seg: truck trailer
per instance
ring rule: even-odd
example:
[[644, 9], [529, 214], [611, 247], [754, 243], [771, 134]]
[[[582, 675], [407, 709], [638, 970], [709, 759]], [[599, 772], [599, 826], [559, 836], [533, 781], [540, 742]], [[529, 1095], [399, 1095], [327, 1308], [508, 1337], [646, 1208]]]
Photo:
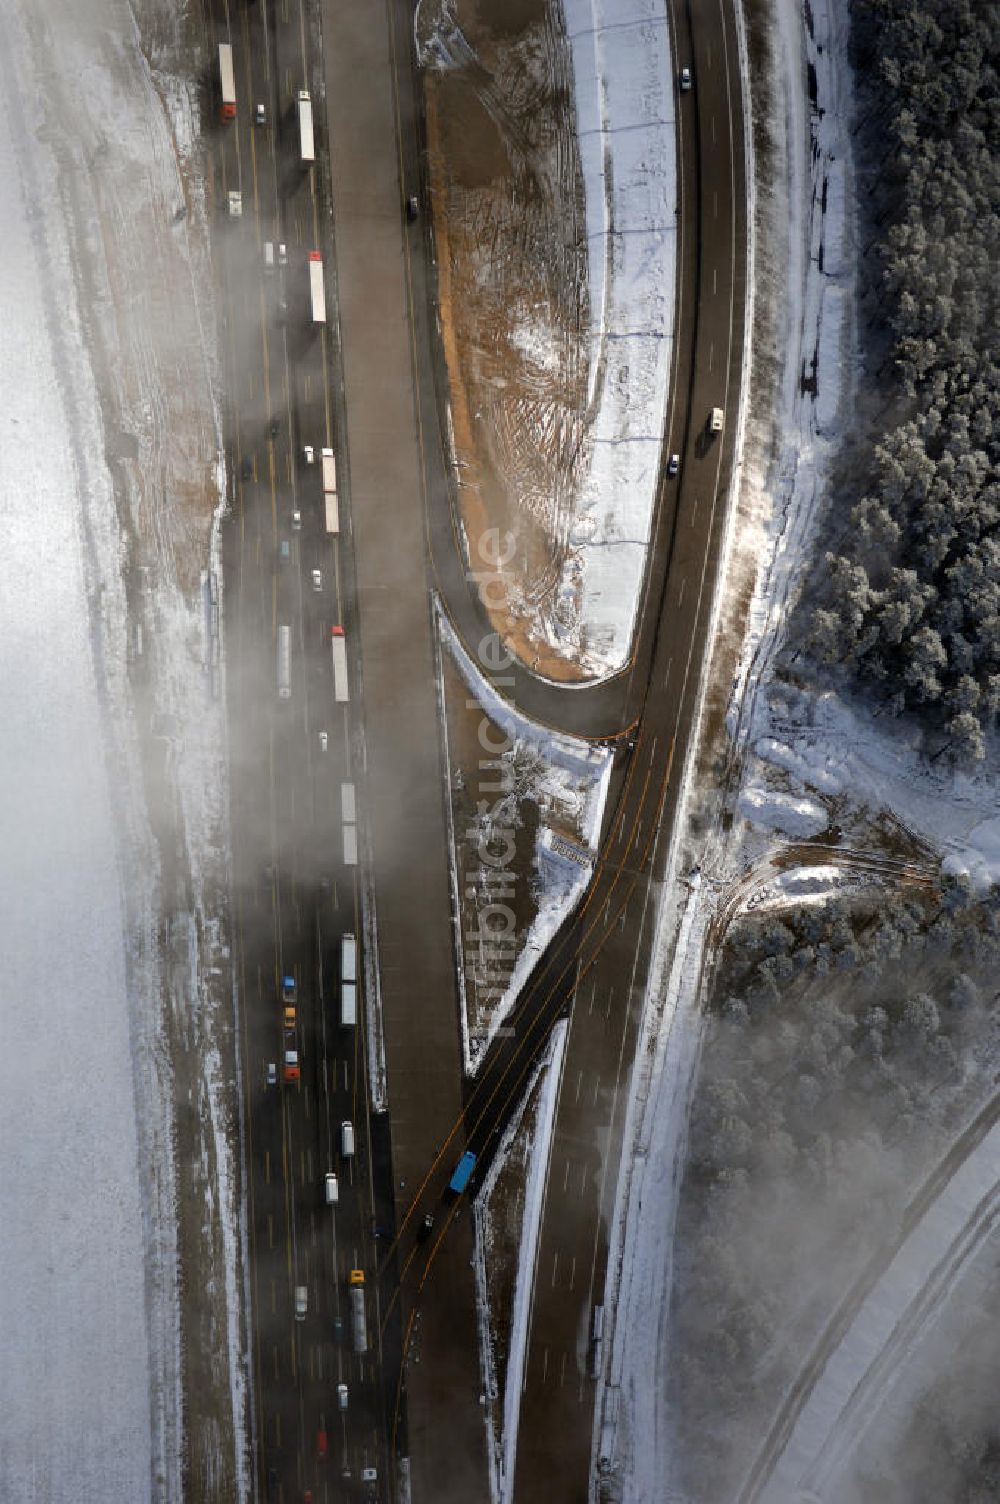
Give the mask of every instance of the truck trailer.
[[342, 826], [343, 838], [343, 858], [345, 866], [352, 866], [357, 865], [357, 826], [346, 822]]
[[288, 700], [291, 696], [291, 680], [290, 675], [291, 653], [291, 627], [286, 624], [280, 624], [278, 630], [277, 655], [277, 690], [279, 698]]
[[336, 703], [348, 703], [349, 694], [346, 653], [346, 644], [343, 627], [334, 625], [331, 629], [331, 640], [335, 695]]
[[221, 119], [230, 120], [236, 117], [236, 97], [231, 44], [223, 43], [219, 45], [219, 65], [221, 96]]
[[364, 1284], [354, 1284], [349, 1291], [352, 1313], [353, 1346], [356, 1354], [363, 1355], [368, 1349], [364, 1291]]
[[326, 322], [325, 296], [322, 257], [320, 252], [314, 250], [309, 252], [309, 268], [312, 323], [321, 324]]
[[298, 91], [297, 105], [300, 137], [300, 149], [302, 162], [311, 164], [315, 159], [313, 120], [312, 108], [310, 96], [307, 90], [302, 89]]

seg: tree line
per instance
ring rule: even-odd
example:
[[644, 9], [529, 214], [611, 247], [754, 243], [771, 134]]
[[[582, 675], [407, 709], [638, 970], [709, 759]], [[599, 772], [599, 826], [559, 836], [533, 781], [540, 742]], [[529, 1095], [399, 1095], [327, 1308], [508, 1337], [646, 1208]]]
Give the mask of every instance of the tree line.
[[853, 30], [859, 109], [867, 138], [886, 142], [864, 192], [879, 280], [879, 313], [890, 348], [879, 377], [899, 418], [870, 451], [864, 493], [852, 504], [844, 541], [829, 555], [826, 596], [811, 618], [806, 647], [822, 662], [847, 664], [881, 694], [892, 713], [915, 712], [944, 735], [955, 758], [979, 760], [1000, 705], [1000, 365], [996, 336], [1000, 282], [1000, 33], [995, 0], [870, 0], [854, 7]]

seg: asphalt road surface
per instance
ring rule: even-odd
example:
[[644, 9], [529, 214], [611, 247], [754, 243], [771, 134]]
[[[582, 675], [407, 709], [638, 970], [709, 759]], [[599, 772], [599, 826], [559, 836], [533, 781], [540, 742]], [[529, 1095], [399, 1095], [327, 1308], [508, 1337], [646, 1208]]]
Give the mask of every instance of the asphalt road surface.
[[[329, 628], [352, 614], [353, 571], [348, 532], [327, 534], [319, 463], [306, 465], [303, 446], [336, 445], [340, 402], [336, 332], [310, 324], [308, 252], [323, 251], [331, 303], [334, 296], [332, 248], [321, 173], [301, 165], [295, 99], [303, 85], [315, 95], [320, 77], [304, 6], [217, 7], [211, 30], [212, 48], [228, 36], [233, 44], [238, 106], [236, 120], [218, 127], [218, 202], [224, 212], [229, 188], [242, 190], [243, 216], [222, 219], [218, 228], [234, 460], [233, 513], [224, 530], [237, 960], [242, 1026], [257, 1475], [261, 1498], [335, 1500], [363, 1496], [362, 1468], [388, 1471], [375, 1228], [391, 1211], [373, 1182], [389, 1168], [387, 1134], [368, 1118], [365, 1029], [340, 1029], [337, 1008], [341, 935], [363, 930], [357, 869], [344, 863], [341, 784], [355, 781], [360, 728], [357, 706], [334, 703]], [[355, 1353], [347, 1292], [352, 1269], [366, 1274], [368, 1352]], [[279, 629], [291, 629], [290, 696], [277, 695]], [[294, 977], [299, 1005], [296, 1029], [284, 1036], [280, 978]], [[301, 1082], [281, 1082], [282, 1052], [288, 1046], [301, 1056]], [[326, 1206], [323, 1181], [328, 1169], [339, 1175], [339, 1203]], [[355, 1125], [355, 1154], [343, 1155], [341, 1124]], [[295, 1319], [295, 1287], [307, 1289], [307, 1313]], [[264, 264], [266, 241], [275, 247], [273, 269]], [[254, 124], [256, 103], [265, 105], [265, 124]], [[279, 1084], [267, 1084], [268, 1064], [277, 1066]], [[338, 1385], [347, 1384], [347, 1409], [338, 1402]], [[357, 654], [351, 650], [352, 679], [357, 684]], [[349, 526], [349, 496], [340, 504]]]

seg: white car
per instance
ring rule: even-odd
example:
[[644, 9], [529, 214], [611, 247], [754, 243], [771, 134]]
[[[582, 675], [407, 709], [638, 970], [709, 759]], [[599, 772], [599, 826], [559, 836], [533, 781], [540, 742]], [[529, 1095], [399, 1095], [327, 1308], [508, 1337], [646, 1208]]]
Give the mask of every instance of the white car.
[[301, 512], [297, 510], [292, 512], [291, 519], [291, 526], [293, 531], [297, 531], [301, 529]]
[[365, 1482], [377, 1483], [377, 1470], [373, 1467], [365, 1467], [362, 1471], [362, 1480]]
[[325, 730], [318, 733], [319, 739], [319, 743], [321, 751], [326, 752], [328, 749], [328, 734]]
[[339, 1199], [339, 1189], [337, 1176], [335, 1172], [330, 1171], [325, 1174], [325, 1200], [328, 1205], [332, 1205], [337, 1203]]
[[266, 1082], [268, 1086], [273, 1086], [277, 1084], [277, 1071], [275, 1062], [268, 1062], [266, 1068]]
[[668, 477], [673, 477], [678, 473], [679, 467], [679, 456], [676, 452], [670, 455], [667, 470]]
[[255, 123], [259, 126], [264, 126], [266, 123], [266, 111], [264, 103], [257, 103], [255, 111]]
[[337, 1385], [337, 1397], [338, 1405], [341, 1411], [346, 1411], [348, 1408], [348, 1386], [342, 1382]]
[[722, 407], [712, 407], [710, 415], [709, 428], [712, 433], [722, 432], [724, 419], [724, 413]]
[[314, 447], [311, 445], [304, 445], [303, 450], [304, 460], [306, 464], [311, 465], [315, 462], [315, 456]]
[[684, 93], [692, 88], [692, 77], [690, 68], [684, 67], [680, 70], [679, 84], [680, 90]]
[[280, 266], [287, 266], [287, 251], [285, 243], [278, 243], [278, 262]]
[[318, 592], [322, 590], [323, 583], [321, 570], [317, 568], [311, 571], [311, 580], [313, 590]]

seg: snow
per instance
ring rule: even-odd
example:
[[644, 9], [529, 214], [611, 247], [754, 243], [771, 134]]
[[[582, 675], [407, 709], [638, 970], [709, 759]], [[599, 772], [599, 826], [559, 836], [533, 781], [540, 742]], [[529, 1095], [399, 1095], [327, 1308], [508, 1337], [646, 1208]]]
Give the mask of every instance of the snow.
[[569, 555], [559, 592], [573, 600], [582, 631], [581, 662], [600, 678], [622, 669], [629, 654], [652, 525], [673, 345], [677, 189], [672, 64], [664, 0], [564, 0], [566, 28], [572, 55], [578, 138], [585, 191], [592, 331], [589, 365], [587, 472], [575, 502]]
[[[517, 793], [537, 803], [541, 817], [534, 855], [532, 878], [537, 896], [537, 913], [529, 928], [502, 997], [491, 1010], [487, 1029], [471, 1039], [463, 947], [457, 946], [465, 1070], [472, 1075], [555, 933], [587, 888], [593, 868], [613, 761], [612, 749], [544, 728], [524, 717], [507, 701], [501, 698], [470, 657], [439, 606], [437, 616], [440, 642], [452, 657], [471, 695], [496, 727], [509, 739], [514, 755], [529, 749], [540, 759], [537, 771]], [[450, 881], [454, 914], [460, 913], [459, 877], [455, 861], [456, 837], [448, 801]], [[572, 843], [554, 833], [545, 819], [557, 813], [563, 825], [572, 822], [580, 839]], [[445, 738], [446, 786], [452, 787], [452, 775]], [[438, 664], [438, 703], [443, 707], [443, 678]]]
[[480, 1348], [485, 1376], [484, 1390], [487, 1395], [495, 1394], [495, 1371], [491, 1350], [485, 1253], [488, 1244], [487, 1209], [497, 1181], [507, 1161], [512, 1143], [521, 1128], [525, 1109], [541, 1077], [533, 1134], [526, 1156], [528, 1167], [513, 1309], [511, 1315], [501, 1435], [496, 1435], [495, 1418], [487, 1407], [487, 1420], [492, 1432], [490, 1454], [490, 1483], [492, 1504], [509, 1504], [514, 1478], [517, 1435], [535, 1264], [555, 1117], [569, 1022], [561, 1019], [553, 1026], [546, 1050], [521, 1098], [521, 1106], [505, 1129], [484, 1184], [474, 1203], [476, 1280], [478, 1296]]
[[[0, 16], [0, 170], [6, 222], [0, 276], [4, 442], [0, 446], [0, 504], [4, 541], [0, 569], [3, 650], [0, 654], [0, 757], [7, 796], [0, 807], [0, 839], [4, 853], [0, 931], [4, 961], [4, 1048], [0, 1056], [0, 1320], [6, 1357], [0, 1373], [0, 1495], [6, 1502], [149, 1498], [153, 1463], [165, 1461], [152, 1433], [157, 1354], [147, 1331], [143, 1214], [132, 1056], [143, 1030], [129, 1006], [130, 963], [151, 993], [156, 981], [150, 961], [126, 954], [126, 917], [149, 902], [150, 834], [129, 795], [134, 753], [128, 728], [110, 724], [122, 712], [125, 612], [123, 589], [114, 569], [119, 539], [93, 378], [82, 356], [68, 250], [57, 216], [45, 216], [38, 185], [52, 175], [43, 147], [28, 135], [18, 63], [27, 50], [17, 14], [7, 7]], [[121, 847], [116, 808], [141, 842], [133, 861]], [[58, 292], [59, 320], [50, 318]]]
[[967, 839], [960, 849], [949, 854], [942, 864], [944, 872], [951, 875], [964, 875], [968, 877], [975, 892], [982, 895], [994, 886], [1000, 885], [1000, 815], [978, 823], [969, 831]]
[[[5, 203], [3, 373], [5, 443], [0, 448], [0, 507], [6, 543], [0, 569], [0, 689], [18, 714], [4, 717], [0, 754], [11, 796], [0, 817], [5, 853], [2, 926], [6, 969], [0, 1182], [0, 1315], [7, 1357], [0, 1386], [0, 1497], [7, 1500], [181, 1499], [184, 1433], [176, 1215], [178, 1192], [169, 1031], [181, 1028], [201, 1063], [199, 1142], [193, 1154], [217, 1267], [202, 1271], [219, 1308], [212, 1324], [230, 1393], [228, 1466], [234, 1497], [247, 1498], [244, 1229], [232, 1131], [234, 1061], [218, 1047], [233, 1021], [226, 933], [217, 900], [226, 888], [228, 839], [217, 535], [203, 506], [224, 496], [219, 414], [212, 383], [211, 273], [198, 213], [203, 185], [191, 162], [198, 122], [197, 85], [149, 67], [137, 27], [145, 9], [110, 0], [48, 10], [22, 0], [0, 9], [0, 179]], [[146, 802], [150, 762], [162, 767], [184, 897], [165, 880]], [[179, 229], [173, 215], [184, 198], [195, 210]], [[154, 27], [162, 55], [171, 28]]]
[[776, 830], [795, 838], [806, 838], [822, 831], [829, 822], [824, 807], [815, 800], [757, 788], [747, 788], [741, 792], [738, 805], [740, 814], [751, 823], [766, 829]]
[[808, 1394], [768, 1481], [759, 1496], [763, 1504], [783, 1504], [804, 1488], [818, 1499], [838, 1500], [837, 1475], [876, 1415], [902, 1369], [914, 1367], [919, 1345], [924, 1342], [962, 1277], [980, 1254], [993, 1258], [992, 1235], [1000, 1218], [1000, 1127], [994, 1126], [958, 1167], [915, 1226], [859, 1308]]

